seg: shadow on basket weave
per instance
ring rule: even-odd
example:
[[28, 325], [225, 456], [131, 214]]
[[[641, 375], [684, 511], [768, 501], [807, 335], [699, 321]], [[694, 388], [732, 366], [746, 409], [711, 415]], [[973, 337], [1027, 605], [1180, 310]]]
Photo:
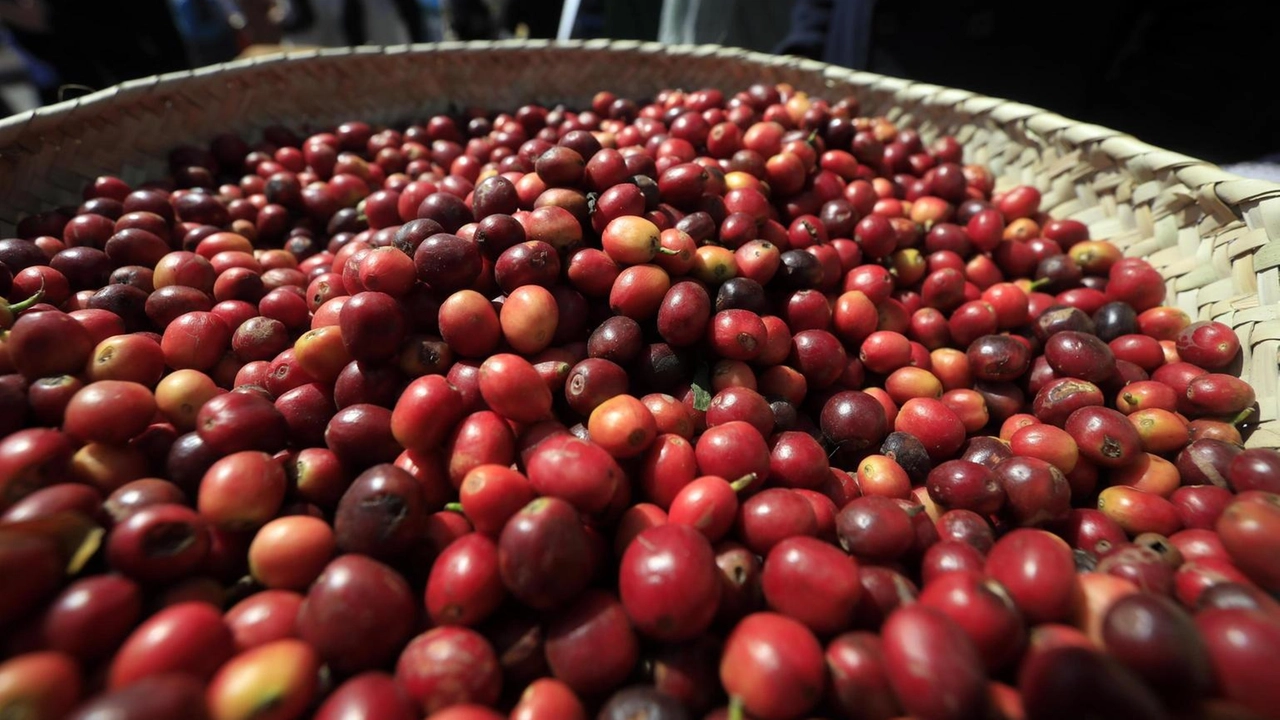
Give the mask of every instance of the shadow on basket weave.
[[1146, 257], [1166, 278], [1167, 300], [1196, 319], [1215, 319], [1236, 329], [1243, 348], [1242, 376], [1254, 386], [1260, 407], [1247, 439], [1248, 446], [1280, 448], [1280, 395], [1277, 358], [1280, 347], [1280, 185], [1238, 177], [1203, 161], [1151, 146], [1118, 131], [1074, 121], [1038, 108], [958, 90], [848, 70], [816, 62], [711, 46], [667, 46], [627, 41], [502, 41], [308, 51], [257, 57], [191, 71], [142, 79], [0, 121], [0, 233], [10, 234], [20, 217], [63, 204], [79, 204], [81, 188], [99, 174], [114, 173], [132, 183], [164, 174], [167, 152], [176, 145], [205, 141], [222, 132], [253, 132], [274, 124], [317, 128], [356, 118], [389, 124], [418, 118], [453, 107], [511, 108], [532, 101], [585, 107], [598, 89], [645, 97], [665, 87], [739, 89], [755, 82], [785, 82], [813, 94], [855, 94], [868, 114], [880, 114], [918, 129], [925, 139], [952, 133], [965, 145], [966, 161], [987, 164], [997, 176], [997, 188], [1029, 183], [1043, 191], [1043, 208], [1053, 216], [1085, 221], [1094, 237], [1111, 239], [1129, 255]]

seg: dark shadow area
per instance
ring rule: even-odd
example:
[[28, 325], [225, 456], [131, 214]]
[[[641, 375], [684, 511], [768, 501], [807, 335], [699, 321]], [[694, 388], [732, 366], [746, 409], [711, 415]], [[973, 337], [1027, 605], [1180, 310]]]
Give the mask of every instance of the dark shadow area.
[[[1132, 134], [1146, 142], [1218, 163], [1247, 160], [1280, 151], [1280, 94], [1271, 89], [1268, 70], [1276, 64], [1271, 49], [1280, 18], [1273, 3], [1120, 0], [1075, 0], [1070, 3], [1034, 3], [999, 0], [952, 0], [942, 3], [919, 0], [883, 0], [875, 4], [865, 70], [1031, 103], [1077, 120], [1096, 123]], [[828, 38], [850, 38], [852, 29], [835, 24], [816, 44], [797, 48], [802, 54], [857, 67], [857, 57], [825, 46]], [[849, 6], [865, 5], [863, 1], [796, 0], [841, 22], [849, 23]]]
[[[1280, 6], [1266, 2], [1166, 0], [1074, 0], [1068, 4], [1000, 0], [581, 0], [571, 35], [575, 38], [607, 37], [674, 42], [710, 42], [809, 57], [845, 66], [1027, 102], [1072, 118], [1128, 132], [1149, 143], [1221, 164], [1242, 162], [1280, 153], [1280, 94], [1271, 87], [1272, 44], [1280, 22]], [[231, 59], [248, 46], [282, 41], [324, 45], [508, 37], [555, 38], [564, 0], [132, 0], [128, 3], [87, 0], [0, 0], [0, 20], [25, 59], [42, 103], [57, 101], [60, 91], [84, 92], [133, 78]], [[21, 81], [23, 65], [9, 53], [0, 71], [4, 85]], [[32, 27], [31, 6], [48, 9]]]

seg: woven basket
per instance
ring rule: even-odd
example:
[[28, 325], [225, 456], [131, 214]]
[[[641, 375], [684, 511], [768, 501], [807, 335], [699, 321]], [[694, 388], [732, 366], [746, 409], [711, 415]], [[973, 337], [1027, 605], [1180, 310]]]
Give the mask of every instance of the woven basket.
[[988, 164], [998, 176], [997, 188], [1026, 183], [1038, 187], [1052, 216], [1085, 221], [1094, 237], [1111, 239], [1129, 255], [1146, 257], [1166, 276], [1167, 300], [1197, 319], [1215, 319], [1234, 327], [1244, 346], [1242, 375], [1255, 389], [1261, 406], [1247, 445], [1280, 448], [1280, 397], [1276, 351], [1280, 348], [1280, 185], [1240, 178], [1202, 161], [1147, 145], [1117, 131], [1073, 121], [1037, 108], [962, 91], [843, 69], [815, 62], [709, 46], [674, 46], [618, 41], [569, 42], [505, 41], [311, 51], [259, 57], [187, 72], [137, 80], [81, 98], [0, 121], [0, 233], [8, 234], [24, 214], [78, 201], [84, 184], [102, 173], [114, 173], [131, 182], [162, 175], [167, 151], [179, 144], [205, 141], [222, 131], [252, 132], [273, 124], [319, 128], [353, 118], [386, 123], [417, 119], [453, 107], [513, 108], [529, 101], [585, 106], [598, 89], [641, 98], [665, 87], [740, 89], [753, 82], [786, 82], [810, 93], [859, 96], [866, 114], [880, 114], [920, 130], [926, 140], [948, 132], [964, 142], [968, 162]]

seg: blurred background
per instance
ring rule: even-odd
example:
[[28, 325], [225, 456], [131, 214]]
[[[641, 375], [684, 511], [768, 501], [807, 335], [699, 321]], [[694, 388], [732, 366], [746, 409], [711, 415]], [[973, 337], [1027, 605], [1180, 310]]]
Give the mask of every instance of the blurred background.
[[253, 0], [0, 0], [0, 114], [10, 114], [138, 77], [225, 61], [242, 55], [288, 47], [337, 46], [497, 38], [625, 38], [677, 43], [713, 43], [812, 58], [845, 66], [1014, 99], [1130, 133], [1150, 143], [1224, 165], [1246, 174], [1280, 180], [1280, 98], [1268, 74], [1280, 4], [1175, 0], [1076, 0], [1066, 3], [991, 0]]

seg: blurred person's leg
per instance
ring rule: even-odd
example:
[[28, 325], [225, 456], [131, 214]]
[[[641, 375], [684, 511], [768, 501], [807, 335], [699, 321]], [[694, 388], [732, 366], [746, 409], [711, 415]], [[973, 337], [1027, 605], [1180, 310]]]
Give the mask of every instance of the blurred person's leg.
[[855, 69], [867, 69], [870, 63], [873, 25], [877, 7], [877, 0], [794, 0], [789, 31], [774, 49], [776, 53], [804, 57]]
[[792, 0], [664, 0], [658, 40], [664, 43], [716, 44], [770, 53], [785, 37], [789, 29], [793, 4]]
[[336, 47], [348, 44], [348, 35], [344, 23], [344, 0], [289, 0], [291, 11], [291, 18], [284, 26], [285, 40], [292, 44], [328, 47]]
[[438, 42], [443, 40], [445, 36], [445, 29], [442, 4], [443, 0], [416, 0], [423, 14], [423, 22], [424, 42]]
[[40, 105], [37, 76], [41, 70], [39, 61], [23, 50], [14, 37], [9, 33], [5, 24], [0, 23], [0, 115], [5, 117], [19, 111]]
[[775, 48], [774, 53], [782, 55], [792, 55], [816, 60], [822, 58], [826, 47], [828, 30], [831, 24], [834, 0], [795, 0], [790, 17], [790, 24], [788, 32]]
[[824, 54], [822, 59], [826, 62], [856, 69], [867, 69], [870, 63], [874, 19], [877, 7], [881, 4], [876, 0], [837, 0], [834, 6]]
[[316, 21], [315, 13], [311, 0], [286, 0], [282, 5], [283, 12], [280, 22], [281, 31], [287, 36], [307, 31], [315, 25]]
[[25, 61], [29, 78], [37, 94], [39, 104], [50, 104], [58, 102], [59, 88], [61, 82], [60, 67], [63, 63], [62, 59], [66, 53], [60, 50], [50, 28], [42, 26], [35, 27], [20, 25], [8, 25], [4, 29], [13, 47], [14, 52]]
[[[568, 37], [574, 39], [586, 39], [604, 37], [620, 37], [610, 34], [606, 31], [606, 10], [609, 5], [626, 4], [625, 0], [578, 0], [578, 8], [571, 25]], [[653, 7], [653, 13], [655, 22], [659, 8]], [[629, 35], [625, 35], [629, 39], [636, 39]], [[652, 39], [652, 35], [642, 39]], [[658, 3], [650, 3], [656, 7]]]
[[397, 4], [399, 0], [345, 0], [349, 45], [395, 45], [411, 42], [413, 37]]

